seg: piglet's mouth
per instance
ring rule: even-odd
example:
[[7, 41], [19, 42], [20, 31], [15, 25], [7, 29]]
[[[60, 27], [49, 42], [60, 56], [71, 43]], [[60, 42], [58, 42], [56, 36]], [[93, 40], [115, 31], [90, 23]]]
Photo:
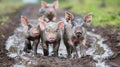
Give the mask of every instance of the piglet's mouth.
[[80, 34], [76, 34], [77, 39], [78, 38], [81, 38], [83, 36]]
[[79, 38], [82, 36], [78, 35], [76, 36]]
[[54, 42], [56, 40], [50, 40], [50, 42]]

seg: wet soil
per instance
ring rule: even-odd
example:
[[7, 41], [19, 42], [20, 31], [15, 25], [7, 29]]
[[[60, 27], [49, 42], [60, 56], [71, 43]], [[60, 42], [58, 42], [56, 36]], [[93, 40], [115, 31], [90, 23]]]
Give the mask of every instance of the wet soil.
[[89, 29], [88, 27], [89, 31], [93, 31], [93, 28], [94, 30], [95, 28], [94, 33], [100, 34], [105, 40], [104, 43], [108, 45], [113, 52], [115, 52], [114, 56], [110, 59], [111, 62], [116, 64], [120, 65], [120, 26], [119, 25], [117, 26], [111, 26], [109, 25], [105, 27], [94, 27], [96, 26], [92, 27], [92, 25]]
[[[31, 4], [32, 5], [28, 5], [17, 10], [15, 13], [9, 14], [8, 15], [10, 18], [12, 20], [7, 22], [7, 23], [0, 27], [0, 67], [9, 67], [16, 62], [15, 60], [7, 56], [7, 50], [5, 50], [5, 43], [9, 36], [13, 35], [15, 29], [19, 26], [20, 22], [20, 16], [23, 15], [28, 17], [29, 18], [35, 18], [39, 17], [36, 15], [38, 15], [39, 5], [35, 5]], [[112, 50], [113, 51], [117, 54], [116, 55], [115, 57], [108, 60], [109, 61], [111, 62], [111, 66], [116, 67], [115, 64], [120, 65], [120, 54], [119, 56], [120, 50], [120, 28], [119, 24], [118, 26], [109, 26], [109, 25], [105, 27], [96, 26], [98, 27], [92, 26], [87, 29], [90, 31], [96, 32], [95, 33], [99, 34], [105, 39], [104, 43], [108, 44], [108, 45]], [[90, 66], [92, 62], [96, 62], [95, 61], [91, 61], [92, 59], [88, 57], [80, 59], [81, 60], [75, 59], [68, 59], [53, 57], [45, 57], [37, 56], [35, 59], [39, 58], [42, 59], [38, 61], [41, 63], [36, 66], [30, 66], [33, 67], [51, 67], [49, 66], [54, 67], [92, 67], [94, 66]], [[59, 16], [63, 15], [64, 17], [64, 11], [60, 11], [58, 15]]]

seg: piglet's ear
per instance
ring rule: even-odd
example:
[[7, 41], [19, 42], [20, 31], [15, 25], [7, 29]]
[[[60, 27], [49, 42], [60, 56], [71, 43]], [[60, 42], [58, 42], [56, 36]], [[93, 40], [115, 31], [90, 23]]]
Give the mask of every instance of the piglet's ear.
[[23, 25], [27, 25], [28, 23], [28, 21], [27, 17], [23, 16], [21, 16], [21, 22]]
[[68, 23], [72, 23], [72, 21], [74, 18], [73, 14], [69, 12], [66, 11], [65, 14], [65, 18]]
[[41, 30], [44, 30], [46, 26], [46, 24], [42, 17], [41, 17], [38, 19], [40, 23], [40, 26]]
[[90, 13], [86, 15], [85, 14], [84, 19], [87, 25], [90, 25], [92, 20], [92, 15], [94, 14]]
[[59, 29], [63, 29], [64, 27], [64, 22], [63, 21], [59, 21], [58, 23], [58, 27]]
[[58, 1], [55, 1], [53, 4], [56, 10], [59, 6], [59, 5]]
[[41, 7], [45, 8], [47, 5], [47, 3], [43, 1], [41, 3]]

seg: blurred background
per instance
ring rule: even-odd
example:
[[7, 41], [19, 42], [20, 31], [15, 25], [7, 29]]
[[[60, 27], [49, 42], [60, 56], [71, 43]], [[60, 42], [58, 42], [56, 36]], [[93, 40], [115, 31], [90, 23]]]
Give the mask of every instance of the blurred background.
[[[58, 0], [59, 2], [59, 7], [62, 8], [67, 9], [71, 9], [69, 10], [79, 15], [83, 15], [82, 16], [88, 13], [93, 13], [93, 20], [92, 24], [96, 26], [101, 25], [99, 26], [114, 25], [120, 25], [120, 0]], [[41, 1], [45, 1], [49, 3], [51, 3], [56, 0], [0, 0], [0, 23], [1, 21], [0, 25], [3, 25], [5, 21], [6, 21], [10, 18], [5, 15], [11, 13], [12, 13], [16, 11], [16, 9], [17, 9], [25, 5], [27, 4], [25, 3], [33, 3], [40, 4]]]

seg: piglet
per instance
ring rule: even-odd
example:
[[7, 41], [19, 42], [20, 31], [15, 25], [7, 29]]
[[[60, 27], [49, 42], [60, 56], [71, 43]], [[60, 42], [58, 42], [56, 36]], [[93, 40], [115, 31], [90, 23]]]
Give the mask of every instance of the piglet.
[[[89, 25], [92, 19], [92, 14], [88, 14], [83, 18], [78, 17], [74, 17], [73, 14], [72, 14], [69, 12], [65, 12], [65, 18], [64, 22], [65, 20], [65, 25], [63, 35], [63, 40], [67, 50], [68, 56], [69, 57], [71, 57], [71, 52], [72, 54], [74, 49], [75, 50], [78, 57], [80, 57], [84, 55], [85, 53], [84, 48], [85, 50], [86, 48], [86, 33], [87, 31], [85, 27], [86, 25], [87, 27], [88, 23]], [[82, 52], [83, 50], [84, 52]]]
[[48, 46], [51, 44], [53, 44], [53, 54], [54, 52], [53, 56], [58, 56], [58, 50], [60, 45], [61, 35], [60, 31], [61, 33], [61, 31], [64, 27], [64, 23], [61, 21], [57, 22], [57, 23], [49, 21], [51, 22], [47, 23], [43, 21], [41, 21], [40, 24], [41, 32], [42, 30], [41, 37], [42, 43], [44, 56], [48, 56], [49, 55]]
[[[24, 16], [21, 16], [21, 23], [23, 27], [23, 33], [25, 37], [25, 46], [24, 51], [26, 52], [30, 52], [30, 50], [33, 50], [33, 54], [36, 55], [37, 53], [37, 49], [40, 39], [40, 29], [39, 24], [37, 20], [28, 20], [28, 18]], [[31, 41], [33, 41], [33, 44], [31, 44]]]

